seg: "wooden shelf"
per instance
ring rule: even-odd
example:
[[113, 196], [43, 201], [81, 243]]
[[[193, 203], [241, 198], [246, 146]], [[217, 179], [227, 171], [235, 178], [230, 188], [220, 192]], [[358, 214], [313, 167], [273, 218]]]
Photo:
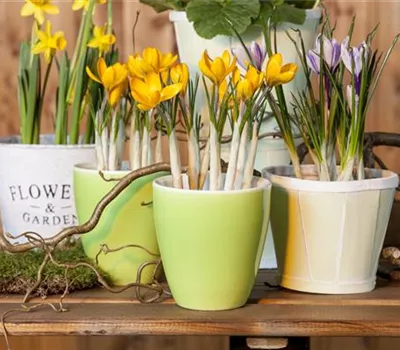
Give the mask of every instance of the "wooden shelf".
[[[46, 306], [27, 313], [12, 313], [6, 317], [6, 328], [10, 335], [209, 335], [286, 337], [301, 336], [400, 336], [400, 283], [381, 283], [374, 292], [364, 294], [336, 296], [315, 295], [282, 290], [272, 290], [265, 286], [264, 281], [274, 279], [272, 273], [261, 273], [249, 303], [244, 307], [235, 310], [215, 312], [202, 312], [186, 310], [175, 305], [172, 299], [156, 304], [139, 304], [133, 297], [132, 290], [116, 296], [103, 290], [94, 290], [71, 294], [64, 302], [69, 312], [57, 313]], [[20, 307], [19, 302], [22, 297], [10, 296], [0, 296], [0, 314]], [[47, 302], [56, 302], [58, 298], [48, 298]]]

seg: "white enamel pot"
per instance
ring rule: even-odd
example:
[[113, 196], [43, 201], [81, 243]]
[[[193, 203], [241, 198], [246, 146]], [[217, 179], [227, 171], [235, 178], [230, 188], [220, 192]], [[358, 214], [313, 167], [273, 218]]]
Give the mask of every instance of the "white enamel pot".
[[[26, 231], [35, 231], [44, 238], [48, 238], [56, 234], [63, 228], [77, 224], [77, 220], [72, 187], [73, 171], [73, 166], [78, 163], [92, 163], [96, 161], [94, 145], [56, 145], [52, 144], [54, 138], [50, 135], [41, 136], [41, 144], [37, 145], [20, 144], [20, 137], [0, 138], [0, 207], [3, 230], [15, 237]], [[13, 242], [21, 242], [25, 239], [18, 239]]]

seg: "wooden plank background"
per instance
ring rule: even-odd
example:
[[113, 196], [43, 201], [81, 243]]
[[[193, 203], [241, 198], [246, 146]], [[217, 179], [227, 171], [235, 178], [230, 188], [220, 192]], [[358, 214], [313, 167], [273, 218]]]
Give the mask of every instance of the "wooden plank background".
[[[19, 13], [23, 0], [0, 0], [0, 136], [19, 133], [16, 85], [19, 43], [26, 38], [30, 30], [30, 20], [21, 18]], [[166, 337], [77, 338], [71, 337], [40, 337], [36, 338], [13, 338], [14, 350], [38, 350], [43, 349], [66, 350], [92, 350], [167, 349], [227, 349], [228, 343], [226, 338]], [[356, 0], [324, 0], [325, 5], [330, 11], [332, 19], [336, 20], [341, 31], [337, 33], [340, 40], [344, 36], [352, 16], [356, 14], [358, 19], [355, 34], [355, 42], [363, 39], [376, 23], [381, 23], [374, 45], [381, 50], [386, 49], [395, 34], [400, 31], [400, 1], [372, 0], [368, 1]], [[146, 46], [155, 46], [164, 51], [176, 50], [172, 27], [168, 20], [168, 14], [156, 15], [153, 10], [140, 5], [137, 0], [114, 0], [115, 16], [115, 28], [123, 60], [132, 52], [132, 38], [131, 33], [137, 10], [141, 10], [141, 17], [137, 30], [137, 47], [139, 51]], [[400, 68], [398, 64], [400, 57], [400, 49], [398, 46], [390, 61], [372, 104], [368, 121], [368, 130], [381, 131], [400, 132]], [[357, 350], [377, 350], [400, 347], [400, 340], [384, 338], [375, 339], [357, 338], [347, 339], [341, 338], [321, 338], [312, 340], [312, 350], [333, 350], [338, 348]], [[70, 10], [71, 1], [58, 1], [63, 15], [53, 17], [54, 29], [65, 31], [71, 49], [78, 30], [79, 16]], [[382, 149], [380, 154], [392, 170], [400, 172], [399, 151], [391, 149]], [[54, 81], [50, 85], [49, 102], [46, 106], [46, 114], [43, 131], [51, 132], [55, 86]], [[98, 8], [96, 16], [99, 25], [105, 22], [104, 6]], [[0, 349], [5, 349], [4, 344], [0, 344]]]

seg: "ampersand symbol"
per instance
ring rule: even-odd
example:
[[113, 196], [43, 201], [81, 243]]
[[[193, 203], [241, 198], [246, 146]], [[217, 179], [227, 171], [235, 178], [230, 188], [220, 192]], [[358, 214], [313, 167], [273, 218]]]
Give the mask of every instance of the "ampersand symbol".
[[54, 213], [54, 209], [55, 209], [54, 205], [53, 205], [50, 203], [48, 203], [46, 208], [45, 211], [47, 213]]

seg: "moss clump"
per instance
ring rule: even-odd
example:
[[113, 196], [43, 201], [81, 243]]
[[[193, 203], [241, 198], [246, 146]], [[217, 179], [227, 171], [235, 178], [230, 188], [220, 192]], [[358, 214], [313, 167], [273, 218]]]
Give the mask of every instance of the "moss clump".
[[[4, 252], [0, 252], [0, 293], [5, 294], [25, 294], [28, 289], [36, 282], [39, 268], [45, 256], [44, 252], [38, 249], [30, 252], [18, 254], [9, 254]], [[66, 286], [65, 269], [61, 267], [58, 267], [49, 261], [43, 272], [43, 279], [41, 284], [38, 289], [33, 294], [37, 296], [43, 296], [61, 294], [65, 291]], [[91, 269], [84, 267], [79, 267], [74, 269], [70, 269], [67, 275], [69, 286], [69, 292], [90, 288], [98, 286], [97, 276]], [[82, 244], [79, 242], [72, 245], [67, 248], [59, 249], [53, 253], [54, 259], [58, 262], [63, 263], [74, 264], [80, 262], [85, 262], [90, 263], [83, 250]]]

